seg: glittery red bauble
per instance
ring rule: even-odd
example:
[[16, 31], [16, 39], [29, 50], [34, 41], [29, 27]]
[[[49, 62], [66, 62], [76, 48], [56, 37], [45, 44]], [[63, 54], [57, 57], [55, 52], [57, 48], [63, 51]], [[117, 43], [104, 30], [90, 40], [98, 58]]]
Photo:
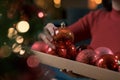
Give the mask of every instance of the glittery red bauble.
[[94, 50], [90, 49], [85, 49], [81, 51], [80, 51], [77, 56], [76, 59], [76, 61], [88, 64], [94, 64], [93, 61], [94, 57], [96, 53], [95, 54]]
[[109, 54], [105, 54], [101, 56], [98, 60], [97, 62], [96, 60], [96, 66], [108, 69], [118, 71], [118, 67], [117, 60], [114, 55]]

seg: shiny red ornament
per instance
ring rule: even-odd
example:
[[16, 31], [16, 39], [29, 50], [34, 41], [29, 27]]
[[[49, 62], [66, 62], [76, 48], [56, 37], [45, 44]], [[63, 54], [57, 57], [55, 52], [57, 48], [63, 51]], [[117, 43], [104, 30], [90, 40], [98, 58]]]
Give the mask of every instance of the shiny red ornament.
[[105, 54], [109, 54], [113, 55], [113, 54], [112, 50], [106, 47], [99, 47], [95, 49], [96, 54], [94, 60], [95, 61], [101, 57], [101, 56]]
[[67, 48], [67, 53], [66, 58], [73, 60], [75, 60], [75, 59], [77, 55], [76, 49], [75, 45], [71, 44], [72, 45], [66, 46]]
[[118, 67], [117, 60], [114, 55], [109, 54], [105, 54], [101, 56], [98, 60], [97, 62], [96, 60], [96, 66], [103, 68], [110, 69], [111, 70], [118, 71]]
[[56, 30], [55, 31], [55, 35], [53, 37], [54, 42], [55, 40], [55, 44], [56, 42], [58, 46], [60, 43], [60, 45], [63, 44], [65, 45], [72, 44], [70, 43], [74, 41], [74, 36], [72, 32], [68, 29], [65, 27], [61, 27]]
[[55, 44], [56, 50], [56, 54], [58, 54], [58, 56], [65, 58], [73, 59], [76, 55], [76, 50], [74, 44], [73, 46], [74, 37], [73, 33], [67, 28], [66, 28], [64, 24], [62, 24], [61, 27], [56, 30], [55, 30], [53, 38], [53, 43]]
[[50, 47], [46, 50], [46, 53], [53, 55], [57, 55], [55, 51], [55, 50]]
[[46, 52], [49, 47], [46, 43], [41, 41], [39, 41], [35, 42], [32, 46], [31, 49], [42, 52]]
[[49, 46], [49, 45], [44, 42], [40, 41], [35, 42], [32, 46], [31, 49], [34, 50], [42, 52], [53, 55], [57, 55], [55, 53], [55, 50], [50, 47]]
[[117, 52], [114, 54], [116, 59], [120, 61], [120, 52]]
[[85, 49], [81, 51], [80, 51], [77, 56], [76, 59], [76, 61], [88, 64], [94, 64], [93, 59], [94, 61], [94, 57], [96, 53], [95, 54], [94, 50], [90, 49]]
[[119, 73], [120, 71], [120, 52], [116, 52], [114, 55], [117, 60], [117, 63], [119, 67], [118, 68]]
[[56, 52], [58, 55], [59, 56], [65, 58], [66, 58], [67, 53], [67, 49], [63, 48], [59, 48], [61, 49], [57, 49]]

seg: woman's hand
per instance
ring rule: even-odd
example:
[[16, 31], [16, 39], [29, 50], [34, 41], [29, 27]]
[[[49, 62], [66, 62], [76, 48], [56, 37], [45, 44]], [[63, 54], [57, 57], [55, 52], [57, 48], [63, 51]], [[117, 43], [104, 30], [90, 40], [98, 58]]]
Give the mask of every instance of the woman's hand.
[[40, 39], [41, 39], [52, 48], [55, 49], [55, 45], [50, 42], [52, 42], [55, 31], [57, 28], [56, 26], [55, 28], [55, 25], [51, 23], [48, 23], [44, 28], [43, 33], [40, 33], [38, 37]]

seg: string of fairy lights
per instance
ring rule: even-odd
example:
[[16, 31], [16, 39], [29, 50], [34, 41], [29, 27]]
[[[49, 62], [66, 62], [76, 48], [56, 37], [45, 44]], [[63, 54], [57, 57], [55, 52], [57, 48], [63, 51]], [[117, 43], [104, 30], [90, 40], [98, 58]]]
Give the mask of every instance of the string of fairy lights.
[[18, 23], [13, 25], [13, 27], [10, 27], [8, 30], [8, 38], [12, 41], [13, 41], [15, 42], [10, 45], [5, 44], [5, 45], [3, 46], [8, 46], [6, 48], [4, 47], [5, 51], [7, 50], [8, 52], [2, 54], [4, 55], [1, 55], [2, 58], [9, 57], [12, 52], [16, 54], [24, 57], [26, 53], [27, 54], [29, 55], [26, 61], [27, 65], [30, 67], [37, 67], [39, 65], [39, 61], [35, 55], [32, 55], [32, 52], [28, 46], [25, 47], [25, 45], [23, 45], [24, 41], [24, 37], [20, 35], [20, 33], [24, 34], [24, 33], [28, 32], [28, 31], [30, 28], [30, 26], [28, 22], [26, 21], [19, 21]]
[[8, 37], [10, 40], [14, 40], [15, 41], [12, 45], [11, 48], [12, 46], [12, 51], [15, 53], [20, 53], [18, 54], [23, 55], [25, 52], [26, 51], [22, 49], [22, 44], [24, 41], [23, 35], [22, 37], [19, 33], [25, 33], [29, 30], [30, 26], [28, 22], [26, 21], [21, 21], [16, 24], [14, 24], [14, 26], [9, 28], [8, 31]]

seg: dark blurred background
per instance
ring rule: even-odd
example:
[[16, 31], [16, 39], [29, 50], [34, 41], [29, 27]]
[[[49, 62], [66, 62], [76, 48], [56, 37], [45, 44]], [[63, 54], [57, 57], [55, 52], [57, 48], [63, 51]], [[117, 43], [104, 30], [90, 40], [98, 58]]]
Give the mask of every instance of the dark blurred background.
[[48, 22], [52, 22], [53, 23], [57, 26], [60, 26], [61, 21], [66, 23], [66, 26], [71, 24], [75, 22], [77, 20], [82, 17], [90, 11], [93, 10], [95, 10], [101, 7], [101, 0], [0, 0], [0, 46], [3, 45], [4, 42], [8, 42], [9, 41], [7, 37], [8, 29], [21, 20], [27, 20], [29, 22], [30, 26], [30, 30], [26, 33], [24, 35], [26, 39], [27, 44], [32, 44], [36, 39], [37, 41], [37, 35], [41, 32], [43, 28]]

